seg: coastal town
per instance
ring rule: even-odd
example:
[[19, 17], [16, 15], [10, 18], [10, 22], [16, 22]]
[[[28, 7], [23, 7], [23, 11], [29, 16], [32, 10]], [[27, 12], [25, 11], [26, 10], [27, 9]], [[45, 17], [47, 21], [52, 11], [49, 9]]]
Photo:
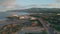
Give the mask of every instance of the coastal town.
[[60, 0], [0, 0], [0, 34], [60, 34]]
[[[14, 15], [8, 16], [6, 17], [6, 20], [3, 21], [0, 21], [1, 23], [0, 24], [2, 24], [1, 28], [0, 28], [0, 32], [1, 34], [57, 34], [57, 33], [59, 34], [59, 32], [56, 27], [58, 27], [58, 25], [57, 24], [55, 25], [55, 23], [48, 23], [51, 22], [50, 20], [52, 20], [54, 22], [54, 20], [56, 20], [58, 16], [59, 17], [60, 15], [59, 14], [56, 14], [56, 15], [55, 14], [53, 15], [53, 14], [48, 16], [48, 17], [47, 14], [46, 15], [41, 13], [38, 15], [34, 13], [34, 14], [28, 14], [28, 15], [17, 15], [17, 14], [13, 14]], [[55, 19], [54, 17], [56, 17]], [[55, 27], [55, 26], [57, 26]], [[41, 15], [42, 15], [42, 16]], [[55, 15], [55, 16], [54, 16]], [[58, 20], [59, 20], [59, 19]], [[49, 20], [49, 21], [48, 20]], [[55, 29], [56, 28], [56, 29]]]

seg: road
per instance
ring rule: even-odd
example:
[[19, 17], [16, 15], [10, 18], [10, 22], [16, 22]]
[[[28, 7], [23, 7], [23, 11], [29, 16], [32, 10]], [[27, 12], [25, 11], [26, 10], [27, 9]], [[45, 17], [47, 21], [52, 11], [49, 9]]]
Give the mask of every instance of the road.
[[45, 29], [47, 30], [48, 34], [54, 34], [54, 32], [52, 28], [53, 27], [46, 26], [48, 25], [46, 21], [42, 18], [39, 18], [39, 20]]

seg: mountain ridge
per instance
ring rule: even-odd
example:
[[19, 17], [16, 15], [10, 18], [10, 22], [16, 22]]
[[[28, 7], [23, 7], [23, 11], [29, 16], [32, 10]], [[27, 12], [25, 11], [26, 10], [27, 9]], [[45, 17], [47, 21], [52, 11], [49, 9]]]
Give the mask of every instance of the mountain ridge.
[[10, 10], [6, 12], [23, 12], [34, 13], [60, 13], [60, 8], [28, 8], [30, 9], [18, 10]]

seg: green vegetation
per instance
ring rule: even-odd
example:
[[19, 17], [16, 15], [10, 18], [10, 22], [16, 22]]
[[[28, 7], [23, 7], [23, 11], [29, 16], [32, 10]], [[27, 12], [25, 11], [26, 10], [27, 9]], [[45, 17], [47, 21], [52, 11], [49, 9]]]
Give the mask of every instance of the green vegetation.
[[60, 27], [56, 26], [58, 27], [54, 26], [54, 28], [55, 30], [60, 32]]
[[47, 18], [49, 19], [44, 19], [47, 21], [51, 24], [56, 25], [60, 25], [60, 16], [56, 16], [58, 15], [51, 17]]
[[44, 29], [42, 33], [43, 34], [48, 34]]
[[54, 15], [56, 16], [52, 16], [46, 19], [45, 17], [45, 20], [49, 22], [47, 23], [50, 23], [53, 27], [55, 30], [60, 32], [60, 25], [59, 27], [60, 23], [60, 16]]

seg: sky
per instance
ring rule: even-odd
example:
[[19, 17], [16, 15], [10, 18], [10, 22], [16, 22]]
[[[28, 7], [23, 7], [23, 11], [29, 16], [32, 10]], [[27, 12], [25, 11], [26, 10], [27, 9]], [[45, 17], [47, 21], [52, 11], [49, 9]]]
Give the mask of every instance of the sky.
[[23, 9], [27, 9], [32, 7], [39, 8], [60, 8], [60, 0], [0, 0], [0, 12], [4, 11], [2, 12], [9, 10], [14, 10], [21, 9], [19, 10]]

